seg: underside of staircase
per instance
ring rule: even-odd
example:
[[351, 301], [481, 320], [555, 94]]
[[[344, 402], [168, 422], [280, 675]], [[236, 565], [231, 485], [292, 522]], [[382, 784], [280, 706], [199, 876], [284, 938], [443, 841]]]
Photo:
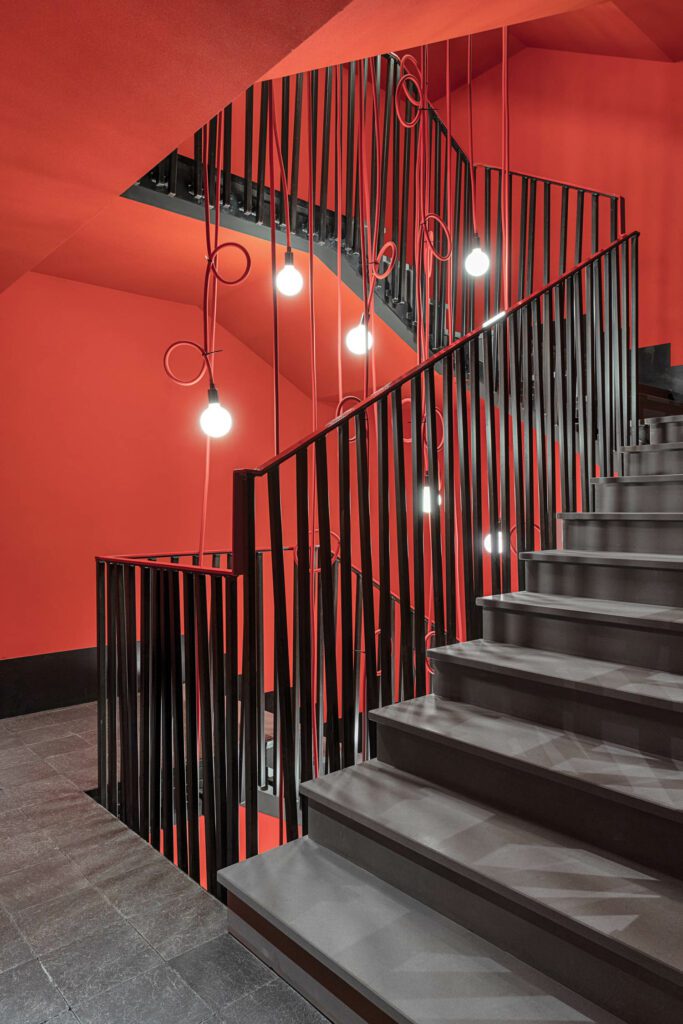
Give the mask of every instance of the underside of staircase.
[[374, 711], [378, 758], [302, 785], [309, 817], [307, 837], [218, 872], [227, 891], [230, 931], [337, 1024], [400, 1022], [404, 1024], [471, 1024], [475, 1022], [679, 1024], [683, 1019], [683, 552], [683, 415], [645, 421], [649, 443], [620, 449], [624, 475], [595, 480], [595, 512], [562, 514], [563, 549], [525, 554], [527, 591], [482, 598], [484, 638], [431, 651], [433, 694]]

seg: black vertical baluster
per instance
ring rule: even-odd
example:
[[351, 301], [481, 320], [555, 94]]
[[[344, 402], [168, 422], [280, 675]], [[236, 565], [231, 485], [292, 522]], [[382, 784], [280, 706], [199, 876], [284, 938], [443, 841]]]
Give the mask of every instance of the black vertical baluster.
[[[267, 787], [267, 763], [265, 729], [265, 668], [264, 645], [265, 636], [264, 619], [264, 552], [256, 551], [256, 577], [255, 581], [257, 614], [257, 635], [255, 672], [256, 676], [256, 684], [253, 696], [255, 707], [257, 738], [258, 783], [261, 788]], [[276, 729], [273, 739], [273, 753], [277, 782], [278, 761], [277, 756], [278, 738]], [[277, 706], [273, 713], [277, 716]]]
[[499, 426], [500, 476], [500, 515], [502, 540], [501, 563], [501, 588], [503, 592], [511, 592], [510, 523], [510, 476], [509, 472], [508, 371], [508, 360], [507, 337], [509, 321], [507, 317], [495, 326], [498, 371], [497, 375], [498, 387]]
[[188, 861], [189, 874], [196, 882], [200, 881], [199, 825], [199, 784], [197, 698], [197, 659], [194, 573], [185, 572], [183, 577], [184, 642], [185, 662], [186, 749], [187, 785]]
[[[593, 309], [594, 302], [593, 295], [593, 268], [589, 266], [583, 273], [585, 282], [585, 312], [584, 316], [585, 332], [585, 369], [586, 437], [586, 456], [589, 475], [589, 481], [595, 475], [596, 455], [595, 434], [596, 430], [595, 413], [595, 351]], [[589, 485], [583, 507], [583, 511], [593, 511], [593, 490]]]
[[161, 570], [152, 570], [151, 594], [152, 598], [152, 621], [151, 625], [152, 645], [152, 655], [150, 685], [151, 726], [150, 731], [150, 842], [156, 850], [160, 849], [160, 835], [161, 779], [162, 775], [161, 754], [162, 652], [163, 643], [162, 602], [163, 598], [162, 575]]
[[560, 237], [559, 240], [559, 274], [564, 275], [567, 264], [567, 234], [569, 187], [563, 184], [561, 191]]
[[529, 188], [529, 211], [528, 234], [527, 262], [525, 295], [531, 294], [534, 290], [535, 272], [535, 226], [537, 199], [537, 179], [531, 178]]
[[108, 562], [106, 583], [107, 601], [107, 796], [105, 806], [114, 815], [118, 815], [118, 763], [117, 740], [117, 642], [116, 638], [117, 628], [116, 599], [116, 568]]
[[319, 543], [320, 570], [319, 574], [321, 595], [325, 675], [327, 706], [327, 755], [330, 771], [336, 771], [340, 767], [338, 726], [339, 722], [337, 688], [336, 653], [336, 625], [334, 619], [334, 609], [333, 580], [331, 556], [328, 474], [326, 439], [324, 435], [315, 442], [316, 474], [318, 493]]
[[202, 133], [200, 129], [194, 135], [193, 173], [193, 185], [192, 192], [196, 199], [203, 199], [203, 180], [202, 157]]
[[353, 241], [353, 210], [354, 188], [354, 174], [355, 164], [354, 141], [356, 110], [355, 90], [356, 86], [356, 62], [352, 60], [348, 66], [347, 120], [346, 170], [345, 199], [344, 209], [346, 218], [344, 246], [348, 251], [352, 251]]
[[339, 478], [340, 592], [341, 638], [341, 684], [342, 706], [342, 754], [344, 767], [348, 767], [355, 762], [355, 738], [354, 719], [355, 691], [354, 676], [352, 582], [351, 548], [352, 542], [350, 476], [349, 454], [350, 440], [348, 421], [344, 421], [337, 430]]
[[455, 454], [453, 392], [453, 354], [448, 354], [443, 362], [443, 440], [444, 494], [444, 577], [446, 604], [445, 641], [450, 644], [457, 641], [457, 576], [456, 553], [455, 466]]
[[[484, 171], [484, 252], [491, 254], [491, 167], [486, 167]], [[491, 275], [487, 273], [484, 285], [484, 320], [488, 320], [491, 315]], [[497, 273], [500, 262], [501, 253], [497, 251], [494, 258]]]
[[308, 466], [309, 452], [306, 447], [297, 451], [296, 460], [297, 531], [296, 567], [298, 600], [297, 641], [300, 695], [301, 767], [301, 782], [313, 777], [313, 733], [311, 628], [312, 624], [308, 498]]
[[[287, 842], [298, 837], [294, 731], [292, 716], [288, 622], [283, 550], [280, 486], [280, 470], [277, 466], [268, 473], [268, 485], [273, 595], [276, 680], [278, 696], [283, 794]], [[334, 644], [327, 633], [325, 642]]]
[[525, 518], [518, 530], [520, 550], [535, 550], [534, 524], [534, 475], [532, 425], [533, 417], [533, 393], [531, 355], [532, 340], [529, 319], [529, 307], [526, 305], [521, 308], [520, 323], [521, 370], [521, 392], [523, 396], [522, 416], [523, 420], [523, 449], [525, 496], [524, 506]]
[[238, 632], [237, 579], [229, 575], [225, 581], [225, 606], [226, 674], [225, 732], [226, 752], [226, 790], [227, 798], [226, 817], [227, 835], [226, 864], [236, 863], [239, 859], [239, 811], [240, 805], [238, 727]]
[[458, 316], [458, 280], [461, 276], [460, 272], [461, 250], [461, 221], [462, 181], [463, 175], [466, 171], [466, 167], [462, 153], [458, 149], [456, 162], [453, 204], [453, 236], [452, 243], [453, 249], [452, 270], [450, 288], [451, 318], [451, 335], [448, 342], [454, 341], [457, 330], [457, 325], [461, 322]]
[[296, 76], [295, 99], [294, 116], [292, 142], [292, 161], [289, 185], [290, 189], [290, 215], [291, 231], [297, 234], [298, 206], [298, 183], [301, 146], [301, 129], [304, 75], [300, 73]]
[[615, 197], [610, 197], [610, 242], [615, 241], [618, 236], [618, 199]]
[[325, 72], [325, 78], [323, 108], [323, 120], [320, 187], [320, 213], [319, 236], [320, 241], [324, 242], [327, 237], [327, 209], [328, 177], [331, 148], [331, 113], [333, 82], [333, 69], [329, 66]]
[[599, 249], [599, 194], [593, 193], [591, 197], [591, 239], [592, 253], [596, 253]]
[[487, 476], [489, 531], [491, 539], [491, 593], [498, 594], [501, 588], [500, 575], [500, 555], [498, 543], [499, 518], [498, 509], [498, 472], [497, 443], [495, 425], [493, 358], [492, 355], [493, 335], [492, 331], [485, 331], [481, 338], [483, 353], [483, 373]]
[[202, 812], [204, 819], [205, 855], [208, 891], [215, 895], [217, 890], [216, 873], [216, 837], [214, 759], [211, 706], [211, 694], [206, 579], [204, 575], [197, 573], [194, 578], [195, 591], [197, 657], [199, 701], [202, 753], [201, 765], [202, 769]]
[[544, 182], [543, 189], [543, 283], [546, 284], [550, 281], [551, 215], [551, 186], [549, 182]]
[[149, 568], [142, 568], [140, 574], [140, 591], [141, 599], [140, 624], [140, 805], [139, 833], [147, 842], [149, 838], [149, 790], [150, 772], [149, 749], [150, 723], [150, 678], [152, 641], [151, 634], [151, 580]]
[[227, 815], [227, 765], [225, 683], [225, 647], [223, 579], [219, 576], [211, 575], [210, 580], [211, 603], [210, 608], [210, 657], [212, 688], [211, 692], [212, 702], [211, 710], [213, 730], [214, 772], [215, 798], [214, 803], [216, 827], [216, 863], [220, 867], [227, 865], [227, 832], [228, 828]]
[[230, 207], [232, 202], [232, 103], [224, 108], [223, 163], [223, 205]]
[[[408, 221], [408, 212], [410, 192], [411, 170], [411, 130], [403, 130], [403, 153], [401, 199], [400, 227], [399, 256], [399, 265], [400, 271], [399, 278], [398, 301], [408, 303], [409, 299], [406, 260], [408, 236], [411, 230]], [[410, 108], [410, 103], [406, 100], [406, 113]]]
[[475, 601], [472, 532], [470, 471], [470, 463], [468, 441], [468, 415], [465, 349], [464, 345], [457, 348], [455, 353], [456, 363], [455, 367], [457, 392], [456, 405], [457, 433], [458, 437], [460, 504], [462, 524], [462, 536], [461, 541], [465, 604], [465, 630], [467, 639], [474, 639], [475, 621]]
[[400, 387], [392, 392], [392, 428], [394, 485], [396, 518], [397, 561], [400, 605], [399, 606], [401, 631], [400, 650], [401, 671], [404, 688], [404, 697], [411, 697], [415, 695], [413, 668], [410, 611], [411, 604], [410, 593], [407, 510], [403, 426], [403, 412], [401, 391]]
[[569, 512], [569, 467], [567, 449], [567, 426], [568, 412], [564, 338], [565, 284], [561, 283], [553, 289], [554, 305], [554, 316], [553, 320], [555, 359], [555, 389], [559, 460], [561, 510]]
[[380, 631], [379, 648], [379, 663], [381, 694], [381, 704], [386, 705], [392, 703], [391, 676], [392, 654], [391, 619], [391, 577], [389, 479], [388, 406], [387, 397], [382, 397], [377, 404], [377, 440], [378, 462], [377, 479], [378, 501], [379, 578], [379, 627]]
[[431, 365], [425, 372], [425, 404], [426, 434], [428, 465], [429, 509], [432, 588], [432, 601], [434, 632], [434, 644], [441, 647], [445, 642], [443, 582], [443, 564], [441, 538], [441, 515], [440, 511], [441, 493], [439, 477], [438, 441], [437, 430], [437, 413], [434, 380], [434, 369]]
[[[470, 386], [470, 448], [471, 470], [472, 512], [472, 549], [473, 583], [475, 599], [483, 595], [483, 557], [481, 473], [481, 421], [480, 398], [480, 340], [482, 336], [479, 334], [469, 342]], [[481, 610], [475, 603], [473, 625], [475, 638], [481, 636], [482, 628], [482, 617]]]
[[612, 394], [611, 413], [612, 431], [613, 472], [618, 469], [616, 452], [622, 443], [621, 437], [622, 423], [621, 418], [619, 380], [620, 372], [620, 335], [619, 328], [620, 286], [618, 266], [618, 250], [615, 246], [608, 254], [610, 284], [610, 360], [612, 383]]
[[414, 635], [416, 695], [420, 696], [426, 694], [425, 636], [424, 626], [425, 610], [424, 577], [424, 542], [423, 538], [424, 524], [423, 499], [424, 480], [423, 459], [423, 422], [421, 378], [417, 376], [411, 380], [411, 431], [412, 453], [412, 501], [414, 596], [413, 606], [414, 614]]
[[535, 299], [531, 305], [531, 331], [533, 379], [532, 385], [533, 395], [533, 427], [536, 437], [536, 468], [540, 538], [541, 549], [549, 548], [549, 515], [547, 501], [546, 472], [546, 463], [544, 445], [545, 438], [544, 423], [545, 419], [543, 377], [543, 355], [541, 349], [540, 299]]
[[106, 592], [106, 563], [98, 559], [96, 565], [97, 658], [98, 702], [98, 799], [103, 806], [107, 807], [106, 781], [107, 771], [107, 727], [108, 719], [107, 696]]
[[576, 382], [573, 326], [574, 314], [574, 280], [570, 277], [566, 282], [565, 327], [565, 363], [566, 385], [566, 452], [568, 475], [568, 501], [571, 512], [576, 510], [576, 465], [575, 456], [576, 440], [575, 427], [576, 405]]
[[620, 354], [619, 364], [620, 374], [620, 385], [619, 389], [621, 420], [621, 445], [628, 445], [630, 436], [630, 417], [628, 384], [629, 368], [628, 306], [629, 302], [628, 285], [628, 268], [627, 247], [624, 243], [616, 247], [617, 258], [620, 270], [620, 306], [619, 310]]
[[[290, 104], [290, 76], [285, 76], [281, 81], [281, 115], [280, 138], [282, 157], [286, 176], [289, 182], [289, 126]], [[282, 224], [285, 220], [283, 182], [278, 193], [277, 222]]]
[[254, 86], [249, 86], [246, 91], [245, 100], [245, 142], [244, 165], [244, 213], [250, 216], [253, 211], [253, 186], [252, 177], [253, 141], [254, 95]]
[[546, 462], [545, 476], [546, 498], [546, 538], [548, 547], [556, 547], [556, 473], [555, 444], [555, 405], [553, 392], [554, 376], [551, 291], [547, 290], [542, 297], [542, 351], [541, 358], [543, 378], [543, 427]]
[[318, 229], [316, 225], [316, 204], [317, 182], [318, 148], [318, 101], [319, 97], [318, 82], [318, 71], [314, 70], [309, 73], [311, 80], [311, 101], [312, 149], [313, 167], [311, 193], [313, 197], [313, 211], [309, 210], [309, 217], [312, 217], [313, 234], [315, 235]]
[[590, 499], [590, 477], [593, 471], [589, 471], [586, 431], [585, 373], [582, 280], [581, 273], [574, 273], [573, 278], [573, 298], [574, 310], [573, 314], [574, 344], [574, 360], [576, 387], [579, 468], [581, 489], [581, 507], [584, 511], [589, 507]]
[[630, 364], [629, 398], [631, 431], [630, 444], [636, 444], [638, 440], [638, 412], [637, 408], [638, 396], [638, 360], [639, 326], [638, 266], [638, 235], [634, 235], [630, 241], [629, 261], [630, 265]]
[[[392, 103], [393, 140], [392, 153], [392, 195], [391, 238], [399, 248], [399, 220], [401, 204], [400, 175], [401, 137], [407, 135], [401, 125], [396, 112], [395, 99]], [[400, 284], [402, 274], [400, 259], [398, 255], [390, 276], [390, 297], [394, 303], [398, 301]], [[396, 67], [396, 79], [398, 80], [400, 73]], [[390, 65], [394, 68], [394, 62], [390, 59]]]
[[525, 261], [526, 256], [527, 236], [528, 199], [529, 185], [529, 181], [527, 176], [521, 175], [520, 217], [519, 254], [518, 261], [518, 282], [517, 297], [520, 301], [525, 294], [524, 285]]
[[258, 763], [257, 706], [254, 693], [258, 684], [257, 666], [258, 636], [258, 596], [256, 584], [255, 511], [255, 483], [253, 474], [245, 472], [236, 475], [233, 502], [235, 524], [233, 530], [234, 557], [235, 571], [243, 575], [244, 593], [242, 679], [243, 765], [243, 797], [245, 805], [245, 837], [246, 857], [258, 854]]
[[215, 168], [216, 168], [217, 125], [217, 117], [213, 117], [209, 123], [208, 169], [208, 177], [209, 201], [211, 206], [216, 207], [217, 187]]
[[169, 582], [170, 656], [170, 676], [169, 683], [173, 724], [173, 749], [174, 771], [173, 779], [174, 789], [177, 856], [176, 862], [179, 869], [187, 873], [188, 867], [186, 766], [185, 760], [184, 699], [182, 667], [182, 647], [180, 601], [180, 576], [178, 571], [168, 573]]
[[[495, 264], [496, 269], [495, 276], [494, 305], [494, 312], [500, 312], [503, 307], [503, 293], [502, 282], [504, 258], [502, 202], [503, 192], [503, 175], [499, 170], [496, 175], [498, 183], [497, 194], [496, 235], [496, 248], [497, 258]], [[512, 211], [511, 195], [512, 179], [511, 175], [508, 182], [510, 190], [510, 199], [508, 209]], [[510, 270], [508, 266], [508, 279], [510, 279]], [[511, 251], [511, 246], [508, 240], [509, 251]]]
[[[372, 562], [372, 544], [370, 514], [370, 484], [368, 460], [368, 437], [366, 413], [362, 412], [355, 417], [356, 435], [356, 453], [358, 496], [358, 519], [361, 565], [361, 578], [363, 609], [366, 691], [365, 714], [377, 708], [379, 704], [375, 642], [374, 580]], [[369, 722], [367, 726], [368, 746], [368, 756], [375, 757], [375, 727]]]
[[[265, 81], [261, 83], [260, 96], [259, 136], [258, 145], [257, 172], [256, 222], [260, 224], [264, 223], [265, 214], [264, 210], [265, 198], [265, 171], [269, 108], [269, 93], [271, 86], [271, 82]], [[275, 190], [274, 183], [269, 181], [269, 220], [275, 217]], [[275, 174], [277, 181], [277, 172]]]
[[[385, 219], [387, 215], [388, 177], [388, 165], [390, 150], [390, 141], [391, 125], [395, 122], [394, 113], [394, 64], [392, 60], [388, 60], [384, 97], [384, 114], [381, 147], [379, 213], [378, 222], [378, 237], [380, 248], [383, 243], [385, 231]], [[380, 74], [377, 73], [377, 86], [381, 97], [381, 83]]]
[[575, 247], [575, 264], [582, 262], [583, 244], [584, 218], [585, 194], [584, 190], [581, 189], [577, 191], [576, 202], [576, 224]]
[[168, 170], [167, 193], [171, 196], [175, 196], [177, 193], [178, 181], [178, 150], [176, 149], [169, 155], [168, 162]]
[[603, 382], [604, 378], [603, 365], [603, 326], [602, 322], [603, 300], [601, 265], [602, 260], [595, 260], [590, 267], [592, 278], [592, 325], [594, 353], [596, 404], [596, 424], [597, 446], [596, 458], [600, 471], [600, 475], [606, 475], [606, 454], [605, 450], [606, 436], [604, 392]]
[[161, 603], [160, 612], [162, 645], [161, 650], [161, 671], [160, 675], [161, 691], [162, 737], [162, 831], [164, 856], [174, 862], [174, 827], [173, 786], [173, 751], [172, 692], [170, 662], [170, 653], [172, 645], [170, 607], [170, 570], [163, 570], [161, 574]]
[[[525, 499], [522, 428], [522, 406], [523, 394], [520, 380], [521, 314], [518, 310], [508, 320], [511, 430], [515, 508], [515, 522], [518, 587], [521, 591], [525, 585], [525, 564], [519, 557], [524, 545], [525, 537]], [[510, 533], [510, 546], [512, 547], [512, 533]]]

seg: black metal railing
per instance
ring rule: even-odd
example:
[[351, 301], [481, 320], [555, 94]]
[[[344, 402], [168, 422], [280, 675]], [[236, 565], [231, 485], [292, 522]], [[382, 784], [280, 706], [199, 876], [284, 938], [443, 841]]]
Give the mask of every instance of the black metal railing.
[[[470, 333], [259, 469], [236, 471], [234, 482], [234, 568], [243, 585], [243, 660], [245, 691], [254, 692], [258, 650], [271, 650], [280, 706], [291, 709], [294, 684], [301, 716], [281, 715], [280, 732], [286, 839], [297, 836], [297, 782], [312, 775], [312, 638], [316, 617], [308, 597], [312, 570], [305, 553], [313, 529], [320, 548], [320, 620], [323, 637], [326, 750], [331, 770], [352, 764], [356, 755], [351, 713], [356, 697], [351, 566], [359, 567], [365, 659], [362, 702], [370, 711], [386, 701], [385, 679], [393, 658], [399, 658], [403, 696], [424, 695], [428, 686], [427, 648], [481, 635], [480, 596], [524, 587], [524, 563], [518, 552], [555, 545], [555, 512], [592, 509], [591, 476], [612, 474], [619, 458], [613, 452], [637, 437], [637, 239], [636, 233], [623, 237], [513, 307], [493, 325]], [[269, 518], [274, 618], [270, 630], [263, 630], [257, 615], [256, 525], [267, 513]], [[299, 601], [294, 619], [288, 607], [282, 550], [285, 543], [296, 544]], [[249, 714], [245, 723], [245, 786], [257, 786], [257, 720]], [[257, 823], [253, 820], [246, 829], [247, 856], [258, 851]], [[338, 536], [339, 586], [335, 591], [331, 558], [333, 532]], [[392, 627], [390, 596], [395, 580], [399, 602], [398, 630]], [[368, 751], [375, 753], [372, 723], [368, 727]], [[422, 621], [433, 621], [433, 634], [426, 639]], [[283, 529], [283, 493], [289, 522]]]
[[[427, 131], [431, 176], [425, 207], [445, 220], [452, 236], [452, 259], [434, 267], [429, 319], [429, 345], [434, 350], [465, 334], [503, 308], [503, 225], [500, 169], [493, 167], [475, 166], [477, 221], [492, 267], [487, 277], [477, 282], [463, 272], [463, 263], [473, 243], [472, 189], [469, 159], [432, 106], [415, 127], [404, 128], [397, 110], [398, 58], [392, 54], [311, 72], [311, 104], [304, 73], [251, 87], [225, 110], [221, 181], [210, 175], [210, 200], [220, 205], [223, 222], [233, 227], [270, 226], [273, 205], [278, 229], [284, 225], [283, 191], [278, 186], [272, 202], [266, 168], [269, 92], [274, 89], [284, 163], [289, 181], [291, 226], [294, 237], [309, 238], [308, 139], [312, 132], [313, 228], [317, 252], [335, 265], [337, 240], [341, 232], [343, 258], [360, 273], [361, 212], [358, 161], [358, 132], [370, 123], [371, 88], [374, 81], [379, 131], [368, 140], [372, 169], [372, 216], [379, 203], [379, 245], [393, 239], [398, 253], [392, 272], [375, 286], [379, 310], [391, 310], [410, 334], [416, 329], [415, 237], [415, 189], [419, 131]], [[509, 295], [522, 298], [609, 243], [625, 230], [624, 201], [617, 195], [514, 171], [510, 176]], [[174, 151], [126, 194], [139, 199], [154, 191], [157, 201], [165, 196], [174, 209], [196, 211], [203, 198], [202, 148], [199, 132], [192, 151]], [[416, 109], [402, 89], [398, 105], [407, 123], [414, 118]], [[216, 119], [210, 130], [209, 167], [215, 166]]]
[[[99, 699], [99, 800], [114, 814], [216, 895], [216, 868], [235, 861], [244, 854], [246, 833], [258, 829], [259, 813], [278, 818], [281, 788], [280, 711], [271, 647], [260, 641], [249, 669], [249, 688], [244, 688], [244, 653], [238, 631], [241, 616], [238, 578], [233, 572], [231, 552], [208, 552], [200, 567], [198, 555], [190, 552], [126, 558], [97, 558], [97, 587]], [[314, 683], [322, 674], [325, 655], [322, 631], [314, 628], [311, 666], [314, 682], [309, 705], [302, 698], [297, 664], [293, 665], [290, 704], [296, 720], [295, 771], [300, 781], [302, 759], [323, 775], [334, 763], [326, 744], [326, 696]], [[367, 718], [362, 701], [364, 662], [361, 573], [352, 565], [353, 703], [337, 728], [351, 736], [356, 760], [367, 756]], [[255, 552], [254, 599], [259, 637], [271, 635], [275, 614], [268, 549]], [[289, 582], [285, 599], [296, 622], [301, 604], [297, 551], [290, 545], [281, 549]], [[313, 566], [308, 604], [320, 608], [322, 597], [319, 546], [306, 553]], [[388, 668], [383, 693], [386, 704], [405, 696], [397, 659]], [[341, 561], [331, 553], [333, 600], [338, 601]], [[304, 719], [313, 714], [314, 750], [302, 743]], [[390, 594], [390, 620], [395, 631], [399, 599]], [[244, 723], [256, 721], [256, 745], [252, 748]]]

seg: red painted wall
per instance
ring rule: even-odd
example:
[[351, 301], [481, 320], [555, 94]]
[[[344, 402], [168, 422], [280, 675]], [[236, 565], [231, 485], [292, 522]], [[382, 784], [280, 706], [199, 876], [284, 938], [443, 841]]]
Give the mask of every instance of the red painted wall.
[[[197, 543], [205, 442], [196, 422], [206, 400], [205, 385], [182, 389], [167, 378], [161, 364], [166, 345], [179, 338], [196, 338], [200, 330], [200, 311], [194, 307], [37, 274], [26, 275], [0, 296], [0, 383], [4, 441], [0, 473], [0, 528], [2, 563], [0, 658], [8, 658], [92, 646], [95, 640], [94, 555], [193, 548]], [[226, 439], [214, 442], [207, 544], [224, 548], [230, 540], [232, 469], [257, 465], [272, 453], [272, 368], [228, 332], [219, 327], [216, 379], [221, 396], [234, 415], [234, 429]], [[309, 432], [310, 400], [287, 381], [281, 381], [284, 445]]]
[[[511, 117], [511, 167], [625, 195], [627, 228], [641, 230], [640, 266], [641, 344], [671, 342], [674, 362], [683, 362], [682, 294], [683, 250], [678, 242], [683, 229], [683, 193], [680, 187], [680, 169], [683, 164], [683, 64], [595, 56], [527, 48], [510, 60]], [[500, 164], [500, 67], [474, 81], [475, 155], [478, 162]], [[454, 100], [454, 132], [465, 139], [466, 111], [464, 90], [460, 90]]]

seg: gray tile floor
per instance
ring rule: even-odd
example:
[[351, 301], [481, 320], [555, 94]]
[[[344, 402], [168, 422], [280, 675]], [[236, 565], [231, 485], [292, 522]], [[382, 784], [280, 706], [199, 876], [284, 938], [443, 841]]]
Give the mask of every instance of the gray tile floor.
[[83, 705], [0, 721], [0, 1024], [273, 1024], [324, 1024], [324, 1018], [227, 934], [227, 910], [84, 793], [96, 783], [96, 706]]

